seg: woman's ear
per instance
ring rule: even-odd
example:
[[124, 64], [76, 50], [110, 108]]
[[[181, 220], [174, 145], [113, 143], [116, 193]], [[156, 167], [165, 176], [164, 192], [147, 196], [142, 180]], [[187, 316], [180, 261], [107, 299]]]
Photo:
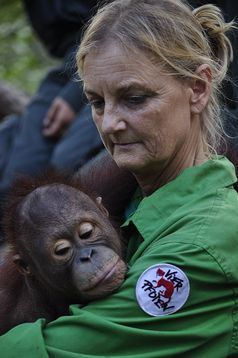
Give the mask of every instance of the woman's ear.
[[207, 64], [201, 64], [194, 73], [200, 78], [196, 78], [192, 79], [192, 86], [191, 107], [191, 112], [196, 114], [200, 114], [203, 111], [207, 104], [210, 96], [211, 90], [211, 82], [212, 78], [211, 69], [209, 65]]

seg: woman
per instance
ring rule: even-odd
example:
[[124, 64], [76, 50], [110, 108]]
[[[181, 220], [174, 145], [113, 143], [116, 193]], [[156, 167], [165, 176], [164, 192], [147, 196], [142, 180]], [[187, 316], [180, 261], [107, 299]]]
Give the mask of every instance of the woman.
[[116, 0], [100, 10], [85, 32], [77, 57], [80, 73], [84, 82], [85, 92], [92, 107], [93, 117], [106, 147], [118, 165], [131, 171], [137, 179], [140, 191], [129, 209], [131, 213], [124, 225], [125, 234], [129, 239], [127, 257], [129, 268], [127, 277], [119, 292], [108, 298], [81, 308], [72, 305], [72, 316], [59, 318], [46, 326], [43, 319], [33, 324], [18, 326], [0, 339], [0, 346], [3, 356], [49, 357], [155, 357], [220, 358], [238, 356], [237, 332], [238, 310], [238, 263], [236, 249], [238, 245], [238, 197], [232, 186], [237, 181], [232, 164], [223, 157], [216, 157], [216, 147], [219, 142], [221, 128], [218, 100], [218, 92], [232, 54], [230, 43], [226, 34], [233, 24], [225, 24], [218, 8], [208, 5], [193, 11], [181, 0]]

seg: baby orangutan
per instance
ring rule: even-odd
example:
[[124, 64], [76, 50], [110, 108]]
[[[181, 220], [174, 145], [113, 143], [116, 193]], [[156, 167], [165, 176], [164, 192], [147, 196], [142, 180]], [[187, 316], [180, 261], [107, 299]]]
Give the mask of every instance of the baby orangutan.
[[118, 230], [109, 218], [108, 210], [102, 205], [101, 197], [95, 197], [86, 193], [79, 178], [65, 178], [53, 176], [37, 180], [22, 179], [15, 183], [4, 221], [6, 236], [7, 251], [0, 269], [0, 330], [1, 334], [18, 324], [25, 322], [30, 322], [40, 318], [51, 320], [68, 313], [69, 304], [76, 303], [85, 303], [105, 296], [117, 290], [123, 281], [127, 268], [123, 258], [123, 247]]

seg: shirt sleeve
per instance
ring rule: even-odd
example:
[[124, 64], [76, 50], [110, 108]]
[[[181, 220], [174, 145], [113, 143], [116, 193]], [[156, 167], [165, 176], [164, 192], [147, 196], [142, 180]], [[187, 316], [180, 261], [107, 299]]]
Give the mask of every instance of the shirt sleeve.
[[[46, 325], [43, 319], [31, 324], [24, 324], [15, 328], [0, 338], [0, 349], [2, 356], [6, 358], [21, 357], [63, 357], [67, 358], [80, 357], [113, 357], [164, 358], [175, 357], [192, 358], [210, 357], [223, 358], [229, 355], [232, 349], [232, 334], [235, 318], [233, 314], [234, 300], [233, 278], [229, 277], [229, 272], [224, 272], [216, 258], [209, 252], [198, 245], [185, 243], [174, 239], [170, 241], [167, 236], [166, 240], [156, 241], [145, 249], [142, 255], [129, 269], [127, 278], [119, 291], [107, 298], [90, 304], [82, 308], [76, 305], [71, 306], [71, 316], [62, 317]], [[178, 267], [188, 278], [190, 289], [187, 301], [173, 314], [154, 316], [149, 315], [139, 306], [136, 296], [136, 285], [141, 274], [150, 267], [163, 263]], [[143, 243], [140, 248], [143, 252]]]

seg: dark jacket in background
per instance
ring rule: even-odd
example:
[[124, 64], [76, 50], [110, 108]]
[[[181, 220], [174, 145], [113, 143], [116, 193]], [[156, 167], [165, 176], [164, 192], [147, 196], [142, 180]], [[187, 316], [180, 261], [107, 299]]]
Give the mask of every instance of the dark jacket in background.
[[[3, 161], [0, 160], [0, 198], [5, 197], [16, 174], [37, 175], [49, 167], [62, 170], [77, 170], [101, 150], [103, 146], [97, 130], [92, 120], [90, 107], [86, 105], [81, 82], [78, 81], [75, 57], [83, 27], [94, 11], [97, 0], [22, 0], [31, 25], [42, 43], [51, 56], [57, 57], [62, 60], [58, 66], [50, 70], [41, 81], [37, 90], [21, 117], [15, 116], [9, 123], [7, 137], [5, 128], [0, 127], [0, 142]], [[56, 97], [63, 98], [72, 108], [76, 114], [72, 123], [62, 136], [55, 138], [47, 138], [42, 134], [43, 122], [46, 115]]]
[[79, 42], [83, 26], [87, 20], [91, 17], [98, 2], [97, 0], [39, 0], [23, 0], [25, 7], [33, 28], [49, 53], [53, 56], [63, 58], [70, 47], [71, 49], [75, 44]]

